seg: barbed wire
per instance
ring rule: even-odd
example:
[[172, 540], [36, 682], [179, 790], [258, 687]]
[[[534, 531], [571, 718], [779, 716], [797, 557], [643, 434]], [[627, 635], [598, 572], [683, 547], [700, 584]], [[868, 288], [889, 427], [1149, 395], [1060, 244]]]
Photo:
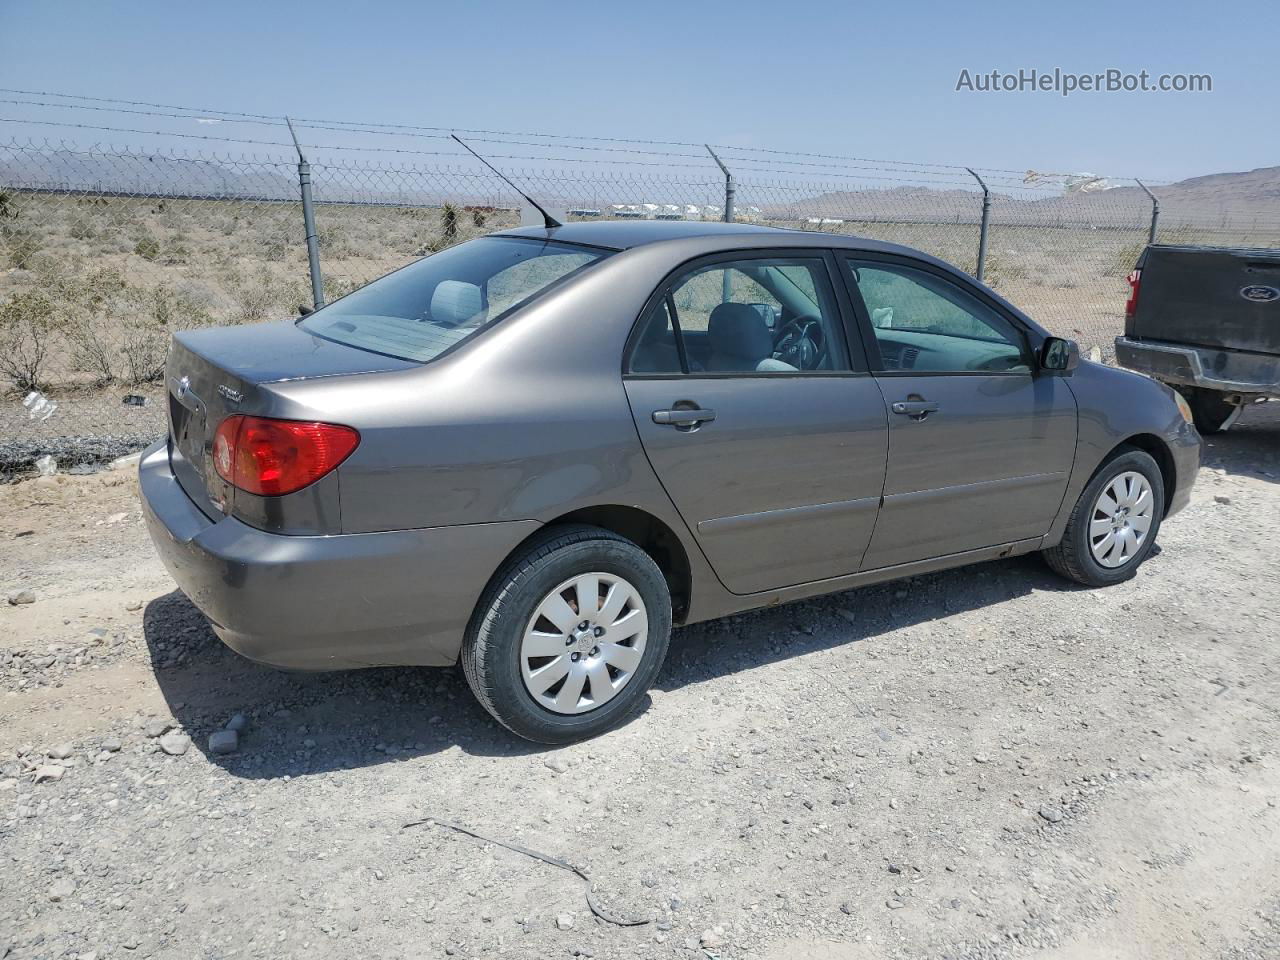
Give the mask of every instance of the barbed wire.
[[[589, 150], [702, 159], [702, 155], [638, 149], [659, 146], [705, 149], [708, 145], [686, 141], [628, 138], [454, 127], [301, 117], [293, 118], [297, 125], [332, 132], [445, 139], [453, 132], [489, 138], [479, 142], [566, 149]], [[1024, 177], [1031, 171], [960, 164], [911, 161], [723, 144], [708, 144], [714, 149], [733, 152], [737, 162], [762, 163], [767, 161], [740, 155], [751, 152], [776, 158], [795, 157], [833, 162], [814, 166], [867, 164], [864, 168], [892, 173], [910, 172], [932, 176], [953, 174], [971, 169], [1003, 176], [1004, 180]], [[206, 107], [197, 107], [136, 100], [0, 87], [0, 92], [139, 107], [184, 111], [178, 114], [128, 110], [120, 107], [118, 112], [160, 116], [176, 119], [216, 119], [220, 121], [283, 125], [283, 117]], [[415, 152], [404, 148], [343, 147], [335, 145], [311, 145], [318, 149], [363, 149], [375, 152]], [[1066, 179], [1081, 175], [1067, 172], [1034, 171], [1038, 179]], [[32, 104], [51, 108], [90, 109], [81, 104], [45, 102]], [[146, 133], [150, 135], [193, 137], [197, 135], [120, 129], [120, 132]], [[529, 142], [527, 138], [562, 141], [582, 141], [580, 145]], [[1099, 179], [1131, 180], [1136, 178], [1099, 175]], [[588, 146], [584, 144], [626, 144], [630, 147]], [[1163, 181], [1153, 178], [1141, 178], [1153, 185], [1163, 185]], [[798, 165], [801, 161], [773, 160], [777, 163]], [[115, 107], [91, 108], [110, 113]]]

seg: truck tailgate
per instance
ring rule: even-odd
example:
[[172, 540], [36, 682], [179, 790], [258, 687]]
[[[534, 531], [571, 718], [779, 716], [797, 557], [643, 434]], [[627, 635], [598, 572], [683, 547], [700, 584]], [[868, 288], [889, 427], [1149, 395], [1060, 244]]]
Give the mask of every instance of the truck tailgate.
[[1147, 248], [1139, 265], [1141, 284], [1135, 312], [1126, 322], [1126, 335], [1133, 339], [1154, 340], [1230, 350], [1280, 354], [1280, 249], [1185, 247], [1155, 245]]

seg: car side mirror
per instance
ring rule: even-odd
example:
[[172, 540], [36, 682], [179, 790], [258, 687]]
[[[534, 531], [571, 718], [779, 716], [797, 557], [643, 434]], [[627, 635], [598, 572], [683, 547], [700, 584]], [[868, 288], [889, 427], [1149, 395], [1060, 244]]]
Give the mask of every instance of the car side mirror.
[[1049, 337], [1044, 342], [1040, 351], [1040, 367], [1044, 371], [1063, 376], [1069, 376], [1078, 366], [1080, 359], [1079, 345], [1073, 340], [1056, 337]]

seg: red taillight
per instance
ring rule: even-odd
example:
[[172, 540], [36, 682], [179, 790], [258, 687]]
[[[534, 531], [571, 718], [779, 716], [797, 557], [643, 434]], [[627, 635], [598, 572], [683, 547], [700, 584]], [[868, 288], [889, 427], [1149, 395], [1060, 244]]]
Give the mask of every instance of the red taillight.
[[239, 489], [259, 496], [278, 496], [294, 492], [316, 481], [334, 469], [353, 452], [360, 439], [357, 431], [349, 427], [324, 423], [283, 420], [241, 415], [233, 415], [223, 420], [216, 431], [212, 450], [214, 466], [219, 476]]
[[1129, 296], [1125, 304], [1125, 317], [1132, 318], [1136, 312], [1141, 276], [1141, 270], [1136, 268], [1126, 278], [1130, 288]]

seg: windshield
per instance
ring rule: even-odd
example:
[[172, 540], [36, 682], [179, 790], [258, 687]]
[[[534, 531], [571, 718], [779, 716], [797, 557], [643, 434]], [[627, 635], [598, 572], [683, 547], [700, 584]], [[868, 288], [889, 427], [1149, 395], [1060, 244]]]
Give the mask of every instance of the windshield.
[[428, 362], [550, 286], [606, 256], [604, 252], [558, 242], [507, 237], [487, 237], [467, 242], [425, 258], [368, 285], [300, 320], [301, 329], [330, 340], [401, 359]]

